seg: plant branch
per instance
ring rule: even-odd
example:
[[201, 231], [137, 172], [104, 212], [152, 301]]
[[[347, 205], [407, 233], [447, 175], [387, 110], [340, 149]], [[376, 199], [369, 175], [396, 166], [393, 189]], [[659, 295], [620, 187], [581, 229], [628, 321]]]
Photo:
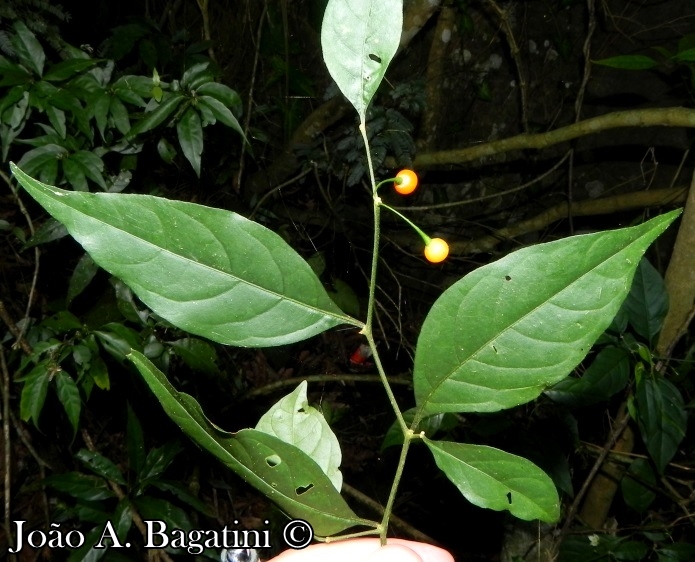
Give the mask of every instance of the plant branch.
[[658, 126], [695, 128], [695, 109], [675, 107], [620, 111], [588, 119], [545, 133], [523, 134], [508, 138], [463, 148], [418, 154], [413, 162], [416, 169], [425, 169], [448, 165], [453, 165], [485, 158], [512, 151], [531, 149], [542, 149], [578, 138], [616, 128], [639, 127], [653, 127]]
[[[660, 206], [670, 206], [680, 204], [685, 200], [686, 188], [669, 188], [663, 189], [622, 194], [606, 198], [576, 201], [572, 205], [573, 216], [586, 216], [610, 214], [620, 211]], [[450, 250], [452, 255], [463, 255], [490, 251], [502, 241], [509, 240], [524, 234], [540, 230], [556, 221], [566, 218], [569, 206], [568, 202], [563, 202], [548, 209], [532, 218], [498, 230], [491, 234], [472, 241], [450, 242]]]

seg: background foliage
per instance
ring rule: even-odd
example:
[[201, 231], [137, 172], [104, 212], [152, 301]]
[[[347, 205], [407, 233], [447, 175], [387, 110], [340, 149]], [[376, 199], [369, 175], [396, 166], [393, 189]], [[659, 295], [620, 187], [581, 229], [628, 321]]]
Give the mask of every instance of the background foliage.
[[[187, 3], [132, 5], [119, 10], [107, 2], [93, 4], [93, 12], [32, 1], [12, 1], [0, 7], [0, 129], [3, 163], [12, 160], [40, 179], [76, 190], [153, 194], [235, 210], [270, 227], [311, 262], [330, 296], [360, 311], [370, 253], [370, 212], [361, 142], [351, 115], [324, 71], [317, 43], [325, 1], [267, 2]], [[464, 274], [524, 244], [562, 238], [571, 233], [627, 225], [685, 198], [691, 161], [686, 127], [617, 129], [522, 153], [493, 151], [483, 162], [457, 150], [516, 135], [553, 130], [596, 115], [661, 106], [692, 106], [693, 66], [688, 3], [530, 2], [501, 6], [489, 1], [452, 2], [427, 13], [424, 2], [406, 2], [404, 45], [366, 117], [375, 159], [382, 172], [413, 163], [421, 173], [424, 187], [407, 202], [385, 192], [386, 201], [405, 208], [427, 231], [451, 240], [456, 256], [440, 269], [425, 264], [413, 233], [386, 217], [378, 303], [378, 336], [390, 369], [404, 385], [423, 315], [441, 292]], [[312, 377], [309, 400], [321, 407], [342, 443], [344, 482], [384, 501], [396, 458], [389, 447], [375, 455], [392, 421], [385, 398], [368, 382], [372, 369], [350, 363], [360, 340], [352, 331], [336, 331], [267, 351], [221, 347], [173, 328], [81, 253], [62, 228], [23, 198], [26, 210], [11, 191], [5, 163], [0, 207], [3, 332], [5, 445], [11, 447], [12, 519], [26, 519], [33, 529], [58, 519], [87, 532], [107, 519], [122, 521], [122, 532], [141, 545], [137, 524], [119, 517], [127, 501], [144, 517], [165, 512], [178, 527], [216, 527], [238, 518], [249, 529], [280, 518], [269, 505], [186, 442], [171, 444], [173, 426], [152, 404], [151, 395], [123, 358], [134, 348], [201, 403], [219, 426], [253, 427], [263, 412], [302, 378]], [[498, 414], [441, 415], [437, 436], [499, 447], [532, 459], [550, 474], [569, 508], [560, 553], [561, 560], [612, 559], [686, 560], [692, 558], [692, 443], [686, 431], [692, 404], [691, 339], [686, 332], [672, 349], [657, 346], [668, 297], [662, 280], [672, 243], [665, 237], [641, 265], [628, 301], [574, 378], [563, 381], [532, 404]], [[413, 527], [393, 527], [404, 535], [415, 527], [470, 560], [531, 555], [539, 548], [538, 527], [509, 526], [501, 514], [476, 510], [453, 495], [446, 479], [433, 479], [432, 459], [416, 450], [404, 486], [397, 512]], [[610, 484], [573, 505], [594, 463], [603, 456], [601, 472]], [[444, 517], [452, 505], [470, 524], [463, 532]], [[610, 443], [623, 423], [634, 435]], [[415, 12], [428, 24], [419, 30], [410, 22]], [[348, 493], [354, 509], [370, 512]]]

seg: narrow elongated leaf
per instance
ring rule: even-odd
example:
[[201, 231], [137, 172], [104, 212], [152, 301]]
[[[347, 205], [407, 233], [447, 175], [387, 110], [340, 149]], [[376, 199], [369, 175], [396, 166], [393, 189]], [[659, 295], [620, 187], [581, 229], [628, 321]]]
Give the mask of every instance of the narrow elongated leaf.
[[294, 391], [280, 400], [263, 415], [256, 426], [258, 430], [278, 438], [301, 449], [317, 463], [329, 478], [338, 492], [342, 489], [342, 474], [339, 469], [342, 458], [340, 447], [338, 440], [323, 416], [317, 409], [309, 405], [307, 397], [307, 382], [303, 381]]
[[63, 371], [59, 371], [55, 376], [57, 393], [60, 401], [64, 408], [73, 429], [73, 435], [75, 435], [78, 429], [81, 410], [81, 399], [79, 390], [76, 383], [70, 375]]
[[403, 0], [328, 0], [321, 31], [321, 40], [324, 60], [329, 72], [342, 92], [355, 108], [363, 124], [366, 120], [366, 111], [384, 76], [388, 66], [398, 49], [403, 22]]
[[123, 485], [127, 484], [119, 468], [109, 459], [97, 452], [86, 449], [82, 449], [77, 453], [76, 458], [97, 475], [111, 481]]
[[630, 356], [628, 351], [623, 348], [613, 347], [608, 347], [601, 350], [596, 356], [593, 362], [579, 378], [573, 377], [564, 379], [546, 391], [546, 395], [556, 402], [570, 406], [582, 406], [606, 400], [624, 388], [628, 382], [630, 371]]
[[631, 414], [636, 417], [642, 438], [660, 474], [664, 472], [665, 468], [677, 451], [679, 445], [685, 435], [687, 424], [687, 415], [681, 393], [673, 384], [661, 376], [652, 377], [644, 375], [637, 378], [636, 393], [634, 404]]
[[318, 465], [301, 450], [275, 437], [256, 430], [245, 429], [235, 433], [226, 432], [213, 424], [206, 418], [197, 402], [190, 396], [176, 391], [163, 374], [141, 354], [133, 352], [129, 356], [171, 419], [193, 440], [216, 457], [225, 465], [275, 502], [290, 516], [307, 520], [318, 535], [331, 535], [356, 525], [374, 526], [372, 522], [358, 518], [348, 506]]
[[32, 196], [65, 225], [99, 265], [128, 284], [143, 302], [164, 318], [183, 329], [221, 343], [244, 346], [266, 346], [281, 345], [303, 340], [340, 324], [363, 326], [360, 322], [344, 314], [332, 301], [307, 263], [276, 234], [260, 225], [230, 212], [188, 203], [141, 195], [73, 193], [36, 182], [12, 164], [13, 173]]
[[77, 59], [75, 58], [62, 61], [50, 67], [42, 78], [47, 81], [60, 81], [65, 80], [96, 65], [99, 61], [96, 59]]
[[662, 277], [646, 258], [642, 258], [636, 272], [631, 289], [623, 305], [628, 315], [628, 320], [637, 333], [648, 342], [652, 342], [661, 329], [664, 318], [668, 310], [668, 294]]
[[16, 34], [12, 38], [12, 44], [21, 63], [40, 77], [43, 73], [43, 69], [45, 61], [45, 54], [41, 45], [34, 34], [29, 29], [24, 22], [20, 20], [15, 20], [14, 25]]
[[539, 468], [528, 460], [491, 447], [485, 446], [438, 441], [432, 441], [423, 437], [425, 443], [434, 456], [436, 464], [457, 487], [467, 500], [478, 506], [499, 511], [508, 510], [513, 515], [524, 520], [538, 519], [548, 522], [558, 521], [560, 514], [560, 503], [556, 489], [551, 479]]
[[178, 107], [186, 98], [180, 92], [176, 92], [166, 97], [154, 110], [148, 113], [130, 129], [127, 137], [130, 141], [137, 135], [153, 129], [159, 125], [172, 115]]
[[643, 55], [620, 55], [613, 57], [593, 61], [594, 64], [620, 69], [631, 70], [644, 70], [653, 68], [658, 66], [658, 62], [649, 56]]
[[48, 371], [48, 361], [42, 361], [31, 371], [27, 377], [21, 394], [20, 405], [20, 416], [23, 421], [33, 420], [34, 425], [38, 428], [39, 419], [46, 397], [50, 380], [50, 374]]
[[177, 122], [177, 130], [179, 143], [185, 156], [192, 166], [198, 177], [200, 177], [201, 167], [201, 159], [203, 148], [203, 133], [201, 121], [199, 114], [193, 107], [189, 107]]
[[534, 399], [547, 387], [565, 378], [588, 352], [595, 341], [608, 326], [628, 292], [634, 272], [645, 249], [681, 212], [673, 211], [636, 227], [569, 238], [520, 250], [473, 272], [452, 286], [435, 302], [426, 319], [419, 337], [414, 366], [414, 383], [416, 399], [421, 416], [443, 412], [494, 411], [515, 406]]

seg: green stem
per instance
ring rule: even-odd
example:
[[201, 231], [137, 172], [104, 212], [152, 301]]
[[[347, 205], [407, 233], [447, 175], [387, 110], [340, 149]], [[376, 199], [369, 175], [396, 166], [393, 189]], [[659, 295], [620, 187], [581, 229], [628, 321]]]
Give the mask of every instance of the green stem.
[[410, 433], [404, 433], [404, 441], [402, 446], [398, 464], [387, 503], [385, 507], [382, 519], [380, 536], [382, 545], [386, 545], [386, 535], [388, 528], [388, 524], [392, 511], [399, 484], [402, 477], [404, 467], [411, 441], [412, 432]]
[[416, 225], [409, 219], [397, 210], [382, 202], [380, 202], [379, 205], [389, 210], [398, 216], [412, 227], [421, 237], [427, 246], [431, 242], [431, 238], [426, 234]]
[[[380, 216], [379, 199], [377, 193], [377, 187], [374, 174], [372, 160], [364, 120], [358, 125], [364, 142], [372, 188], [374, 228], [372, 260], [370, 279], [367, 318], [362, 333], [369, 338], [372, 332], [372, 324], [373, 320], [376, 285], [376, 279], [378, 260], [380, 233]], [[376, 348], [373, 346], [372, 352], [376, 355]]]
[[[378, 262], [380, 233], [380, 212], [381, 200], [378, 196], [377, 189], [383, 182], [377, 185], [375, 179], [370, 149], [364, 120], [362, 120], [359, 127], [364, 142], [372, 190], [374, 224], [373, 247], [367, 316], [365, 325], [361, 332], [366, 338], [372, 351], [373, 358], [387, 395], [403, 433], [404, 439], [398, 466], [393, 481], [387, 505], [384, 512], [381, 525], [379, 529], [380, 543], [385, 546], [389, 522], [408, 451], [412, 434], [408, 428], [393, 393], [382, 365], [372, 331], [373, 318], [375, 307], [376, 278]], [[414, 224], [410, 223], [422, 236], [426, 236]]]

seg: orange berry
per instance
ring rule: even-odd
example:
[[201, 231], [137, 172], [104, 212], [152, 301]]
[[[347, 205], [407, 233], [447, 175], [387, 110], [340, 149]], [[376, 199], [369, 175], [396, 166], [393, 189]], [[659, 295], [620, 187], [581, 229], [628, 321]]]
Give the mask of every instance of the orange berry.
[[425, 247], [424, 251], [426, 259], [432, 263], [439, 263], [446, 259], [449, 253], [449, 247], [446, 241], [440, 238], [433, 238]]
[[418, 184], [418, 178], [415, 172], [408, 169], [404, 169], [397, 174], [394, 183], [395, 190], [402, 195], [408, 195], [414, 192]]

